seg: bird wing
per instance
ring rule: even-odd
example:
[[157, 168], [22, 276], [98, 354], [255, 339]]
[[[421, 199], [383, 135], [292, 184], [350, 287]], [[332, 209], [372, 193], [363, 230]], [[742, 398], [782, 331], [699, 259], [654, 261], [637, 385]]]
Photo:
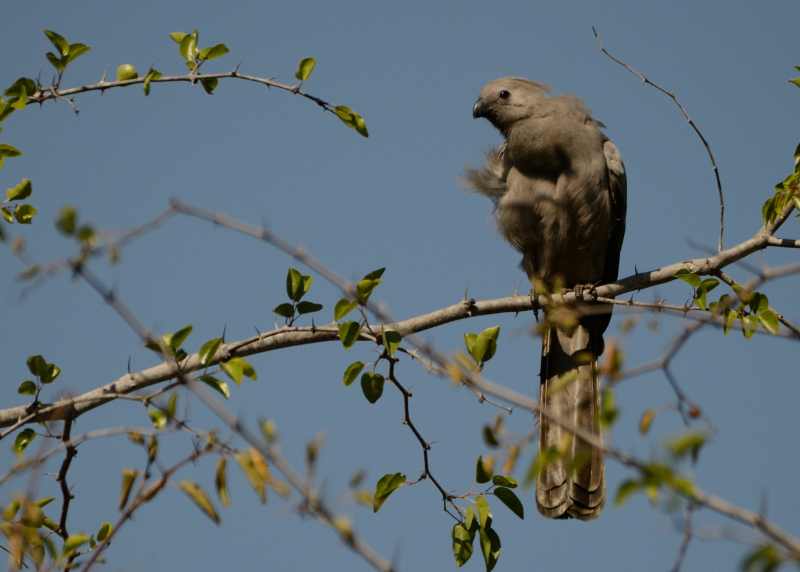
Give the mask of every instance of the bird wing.
[[609, 228], [608, 247], [606, 253], [606, 259], [602, 281], [606, 283], [615, 281], [618, 276], [621, 250], [625, 232], [625, 225], [627, 205], [627, 180], [624, 165], [619, 150], [611, 140], [606, 140], [603, 147], [608, 175], [611, 213]]
[[465, 182], [470, 189], [486, 196], [492, 200], [495, 205], [507, 191], [507, 179], [508, 173], [511, 168], [505, 153], [506, 143], [487, 152], [485, 165], [478, 169], [467, 168], [465, 175]]

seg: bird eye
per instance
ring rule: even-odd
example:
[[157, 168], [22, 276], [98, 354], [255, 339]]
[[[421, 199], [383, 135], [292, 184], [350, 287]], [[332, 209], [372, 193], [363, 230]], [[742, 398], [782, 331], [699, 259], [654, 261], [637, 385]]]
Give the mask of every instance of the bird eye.
[[510, 96], [511, 95], [509, 91], [504, 89], [499, 92], [499, 97], [502, 99], [508, 99]]

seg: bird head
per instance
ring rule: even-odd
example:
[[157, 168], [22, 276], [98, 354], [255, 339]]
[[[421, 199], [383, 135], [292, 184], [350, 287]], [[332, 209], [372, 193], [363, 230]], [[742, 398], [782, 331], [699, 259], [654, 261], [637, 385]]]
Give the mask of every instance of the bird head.
[[473, 107], [473, 118], [484, 117], [502, 132], [506, 133], [515, 122], [531, 116], [538, 104], [542, 102], [549, 90], [548, 86], [522, 78], [506, 77], [489, 82], [482, 87], [480, 94]]

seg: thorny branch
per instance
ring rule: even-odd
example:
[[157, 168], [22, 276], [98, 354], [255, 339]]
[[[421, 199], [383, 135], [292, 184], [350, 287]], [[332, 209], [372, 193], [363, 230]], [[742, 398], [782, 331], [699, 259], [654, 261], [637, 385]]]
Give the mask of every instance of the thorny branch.
[[681, 114], [699, 138], [705, 149], [713, 170], [720, 207], [719, 223], [720, 229], [718, 243], [718, 251], [722, 251], [724, 247], [724, 221], [725, 207], [724, 198], [719, 169], [714, 155], [709, 143], [695, 122], [689, 115], [687, 110], [679, 101], [674, 93], [649, 79], [646, 75], [609, 52], [603, 45], [597, 29], [593, 25], [592, 30], [601, 52], [614, 62], [618, 64], [637, 77], [646, 85], [651, 86], [672, 100], [679, 110]]
[[[473, 385], [483, 392], [498, 398], [530, 412], [545, 416], [574, 434], [577, 438], [603, 450], [608, 456], [627, 466], [646, 474], [648, 470], [648, 465], [617, 449], [607, 446], [594, 434], [554, 416], [535, 401], [508, 388], [489, 381], [474, 372], [453, 372], [451, 362], [427, 343], [418, 341], [412, 336], [406, 336], [407, 340], [438, 366], [441, 372], [449, 371], [453, 375], [458, 375], [464, 384]], [[699, 274], [709, 274], [757, 250], [766, 248], [769, 236], [773, 234], [793, 211], [789, 205], [773, 223], [762, 228], [751, 238], [714, 256], [675, 264], [644, 274], [638, 274], [615, 283], [598, 287], [596, 295], [613, 295], [634, 289], [629, 285], [647, 283], [654, 284], [666, 282], [672, 279], [677, 271], [684, 268]], [[800, 540], [787, 533], [762, 515], [737, 506], [693, 486], [690, 490], [676, 490], [690, 501], [757, 529], [783, 547], [795, 558], [800, 558]], [[191, 207], [173, 201], [173, 207], [182, 212], [203, 218], [253, 236], [270, 243], [304, 263], [342, 289], [344, 293], [352, 295], [353, 286], [339, 277], [304, 252], [276, 237], [266, 229], [258, 229], [244, 225], [226, 217]], [[367, 308], [389, 327], [401, 333], [407, 332], [391, 322], [386, 313], [369, 302]], [[223, 417], [217, 409], [212, 409], [232, 428], [244, 429], [233, 416]], [[569, 292], [564, 294], [553, 296], [567, 302], [575, 301], [575, 292]], [[528, 309], [537, 304], [528, 297], [514, 297], [527, 299]], [[474, 314], [476, 309], [470, 301], [469, 313]], [[115, 297], [106, 297], [107, 301], [115, 301]], [[217, 403], [209, 399], [206, 405]], [[181, 375], [185, 364], [181, 364]]]
[[63, 89], [53, 86], [36, 92], [27, 98], [28, 103], [37, 103], [42, 104], [47, 101], [65, 98], [73, 107], [77, 111], [72, 100], [72, 96], [84, 93], [97, 91], [104, 92], [109, 89], [134, 85], [143, 84], [147, 81], [151, 84], [162, 83], [185, 83], [196, 84], [205, 80], [215, 80], [236, 79], [256, 83], [269, 88], [275, 88], [308, 99], [326, 111], [335, 114], [333, 105], [326, 100], [301, 90], [301, 83], [293, 84], [278, 81], [270, 77], [262, 77], [240, 73], [238, 67], [229, 72], [199, 74], [191, 73], [183, 75], [162, 76], [158, 78], [147, 79], [147, 75], [128, 80], [107, 81], [103, 80], [96, 83], [71, 88]]
[[[422, 450], [423, 456], [423, 472], [415, 483], [428, 478], [431, 481], [442, 497], [443, 510], [449, 515], [459, 522], [463, 520], [463, 515], [460, 508], [454, 501], [455, 496], [445, 490], [432, 473], [430, 467], [429, 452], [432, 446], [422, 435], [411, 418], [410, 409], [410, 400], [412, 393], [402, 384], [398, 381], [395, 369], [399, 360], [384, 353], [383, 357], [389, 362], [388, 380], [400, 391], [403, 397], [404, 423], [411, 430], [418, 442]], [[453, 508], [457, 512], [457, 516], [449, 511], [448, 506]]]
[[[393, 565], [382, 557], [356, 535], [349, 523], [336, 516], [321, 498], [311, 483], [298, 475], [274, 446], [268, 446], [210, 395], [193, 379], [187, 375], [181, 364], [173, 359], [174, 376], [191, 391], [219, 418], [234, 432], [256, 449], [284, 476], [292, 487], [303, 497], [305, 510], [337, 533], [343, 543], [362, 558], [375, 569], [381, 572], [394, 572]], [[74, 269], [129, 326], [140, 338], [144, 344], [154, 339], [129, 308], [108, 288], [82, 266]], [[96, 549], [81, 572], [87, 572], [100, 553], [104, 549], [119, 526], [128, 520], [138, 506], [135, 501], [122, 516], [109, 537]], [[161, 479], [139, 494], [143, 499], [139, 504], [148, 500], [162, 489], [171, 474], [168, 470]], [[209, 447], [194, 452], [198, 456]], [[198, 457], [189, 457], [185, 462], [190, 462]]]
[[[77, 453], [77, 447], [71, 444], [71, 430], [73, 421], [72, 418], [67, 418], [64, 422], [61, 441], [65, 444], [66, 453], [65, 457], [60, 467], [56, 480], [59, 484], [62, 497], [62, 505], [57, 532], [60, 537], [65, 540], [69, 537], [67, 522], [69, 509], [74, 496], [70, 490], [67, 481], [67, 476], [72, 462]], [[69, 557], [65, 567], [65, 571], [69, 571], [76, 556], [76, 553]]]

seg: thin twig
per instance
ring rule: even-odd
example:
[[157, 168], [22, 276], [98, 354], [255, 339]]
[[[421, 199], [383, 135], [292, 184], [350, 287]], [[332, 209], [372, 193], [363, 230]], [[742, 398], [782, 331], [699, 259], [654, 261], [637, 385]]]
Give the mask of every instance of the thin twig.
[[696, 508], [694, 504], [689, 502], [686, 507], [684, 512], [683, 531], [683, 537], [678, 552], [675, 564], [673, 565], [672, 572], [679, 572], [685, 559], [691, 539], [693, 538], [693, 514]]
[[681, 114], [696, 134], [705, 148], [713, 170], [720, 206], [719, 223], [720, 227], [718, 245], [718, 252], [722, 251], [724, 247], [724, 224], [725, 204], [719, 169], [716, 160], [709, 143], [693, 119], [689, 116], [688, 112], [673, 93], [651, 80], [641, 72], [612, 54], [604, 46], [597, 30], [593, 25], [592, 30], [601, 52], [614, 62], [618, 64], [637, 77], [645, 84], [651, 86], [672, 100], [679, 110]]
[[[149, 84], [164, 83], [182, 83], [197, 84], [205, 80], [219, 80], [236, 79], [256, 83], [271, 88], [275, 88], [307, 99], [327, 111], [335, 114], [332, 104], [325, 100], [302, 90], [299, 84], [288, 84], [269, 77], [262, 77], [239, 73], [238, 67], [230, 72], [212, 73], [204, 74], [190, 73], [183, 75], [164, 76], [149, 79]], [[130, 80], [104, 81], [66, 89], [50, 88], [39, 91], [28, 97], [28, 103], [43, 103], [49, 100], [65, 98], [69, 101], [69, 96], [96, 91], [104, 92], [109, 89], [124, 87], [145, 83], [147, 76], [142, 76]]]
[[[421, 448], [423, 456], [423, 472], [416, 482], [427, 479], [429, 479], [441, 495], [442, 500], [443, 510], [455, 520], [460, 523], [463, 519], [463, 514], [460, 508], [453, 500], [455, 496], [445, 490], [433, 474], [430, 468], [429, 452], [431, 448], [430, 444], [422, 435], [411, 418], [410, 409], [410, 400], [413, 394], [401, 384], [397, 378], [396, 371], [396, 365], [399, 360], [384, 353], [383, 358], [387, 360], [389, 364], [388, 377], [389, 381], [400, 391], [403, 397], [404, 423], [411, 430], [418, 442]], [[448, 505], [456, 511], [457, 515], [452, 513], [449, 509]]]

